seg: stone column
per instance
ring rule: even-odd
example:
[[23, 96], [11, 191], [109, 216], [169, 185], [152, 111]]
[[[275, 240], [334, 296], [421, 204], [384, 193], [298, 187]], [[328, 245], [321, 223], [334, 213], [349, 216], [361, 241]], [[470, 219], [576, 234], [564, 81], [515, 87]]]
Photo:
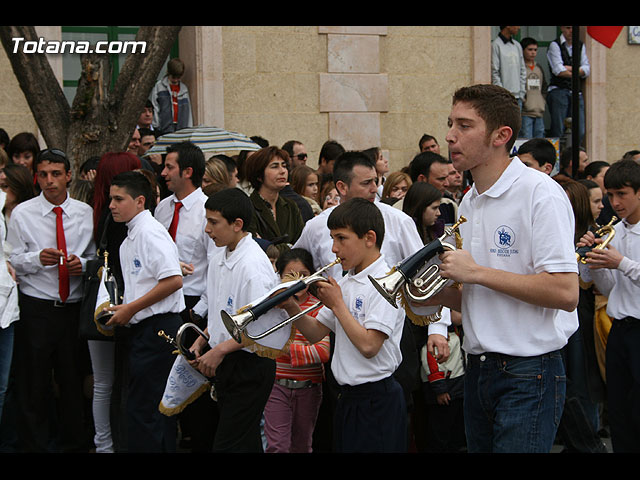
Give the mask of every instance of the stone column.
[[328, 56], [327, 73], [321, 73], [319, 80], [319, 98], [320, 112], [328, 113], [328, 128], [329, 138], [342, 144], [347, 150], [364, 149], [372, 147], [381, 147], [380, 114], [388, 110], [389, 96], [387, 73], [380, 73], [380, 38], [387, 34], [387, 26], [319, 26], [319, 34], [327, 34], [327, 50]]

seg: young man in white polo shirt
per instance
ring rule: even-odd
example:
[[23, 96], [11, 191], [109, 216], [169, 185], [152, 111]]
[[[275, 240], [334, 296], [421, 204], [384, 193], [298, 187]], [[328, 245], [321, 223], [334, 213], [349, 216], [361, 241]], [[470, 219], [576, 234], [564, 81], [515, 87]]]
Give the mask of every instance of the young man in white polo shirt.
[[[205, 205], [207, 221], [206, 232], [218, 248], [210, 260], [207, 285], [208, 323], [205, 332], [208, 336], [210, 349], [206, 351], [207, 342], [200, 335], [191, 348], [198, 356], [193, 363], [204, 376], [214, 379], [219, 419], [213, 444], [213, 452], [240, 453], [259, 453], [263, 451], [260, 426], [263, 411], [275, 380], [275, 358], [290, 336], [291, 329], [282, 328], [255, 342], [239, 343], [231, 337], [222, 320], [221, 310], [233, 316], [243, 307], [254, 304], [280, 282], [267, 255], [247, 230], [254, 213], [251, 201], [245, 193], [235, 188], [227, 188], [209, 197]], [[265, 315], [252, 322], [246, 330], [250, 333], [262, 332], [273, 326]]]
[[[613, 321], [607, 340], [606, 359], [606, 370], [609, 422], [613, 451], [617, 453], [638, 453], [640, 449], [640, 424], [637, 419], [640, 408], [640, 198], [640, 165], [633, 160], [620, 160], [610, 167], [604, 177], [604, 183], [613, 208], [621, 220], [615, 227], [616, 233], [606, 249], [596, 249], [586, 254], [591, 276], [600, 292], [608, 297], [606, 312]], [[595, 236], [589, 231], [577, 245], [595, 245]]]
[[127, 405], [128, 419], [128, 452], [174, 452], [176, 447], [176, 427], [175, 418], [161, 414], [158, 407], [165, 389], [167, 378], [174, 362], [171, 345], [157, 335], [161, 329], [174, 338], [181, 323], [180, 313], [185, 307], [182, 285], [182, 274], [179, 263], [177, 248], [166, 229], [155, 219], [145, 205], [153, 195], [150, 183], [140, 172], [123, 172], [113, 178], [110, 189], [110, 208], [114, 221], [126, 223], [128, 230], [127, 236], [120, 248], [120, 259], [125, 287], [123, 303], [109, 309], [115, 313], [106, 325], [128, 326], [131, 330], [129, 361], [129, 379]]
[[[207, 278], [208, 256], [215, 247], [205, 231], [206, 219], [204, 206], [208, 196], [200, 189], [205, 169], [205, 158], [200, 148], [191, 142], [184, 141], [169, 146], [161, 174], [171, 195], [163, 199], [155, 208], [154, 215], [159, 222], [166, 227], [177, 245], [183, 277], [183, 290], [186, 308], [181, 314], [183, 322], [192, 322], [202, 329], [206, 328], [206, 319], [207, 305], [206, 298], [201, 298], [205, 292]], [[212, 401], [209, 395], [202, 395], [178, 416], [184, 445], [189, 444], [192, 452], [209, 451], [213, 436], [215, 421], [215, 409], [210, 405]]]
[[475, 85], [459, 89], [454, 95], [447, 137], [451, 157], [456, 171], [470, 170], [475, 183], [462, 200], [459, 212], [469, 220], [460, 227], [464, 248], [442, 254], [442, 276], [463, 283], [462, 289], [446, 288], [440, 295], [440, 302], [462, 312], [462, 324], [465, 332], [464, 349], [469, 355], [468, 370], [465, 375], [465, 421], [469, 452], [549, 452], [552, 447], [565, 396], [564, 365], [559, 351], [577, 328], [578, 279], [573, 240], [574, 218], [568, 198], [559, 185], [546, 175], [527, 167], [518, 159], [509, 156], [521, 122], [518, 104], [514, 96], [501, 87], [490, 85]]

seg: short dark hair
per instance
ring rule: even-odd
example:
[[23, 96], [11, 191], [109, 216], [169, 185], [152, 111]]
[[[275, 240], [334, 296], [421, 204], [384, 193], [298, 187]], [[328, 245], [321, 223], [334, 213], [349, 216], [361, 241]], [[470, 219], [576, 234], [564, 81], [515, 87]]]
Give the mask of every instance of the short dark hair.
[[66, 155], [63, 151], [56, 149], [53, 148], [40, 151], [34, 159], [33, 164], [33, 169], [35, 173], [37, 170], [37, 165], [44, 161], [48, 161], [52, 163], [60, 163], [64, 164], [65, 170], [68, 173], [71, 169], [71, 165], [69, 160]]
[[509, 127], [512, 131], [512, 136], [505, 145], [506, 150], [510, 154], [521, 127], [521, 113], [519, 105], [514, 95], [504, 88], [496, 85], [488, 84], [478, 84], [460, 88], [454, 93], [453, 100], [453, 104], [461, 102], [468, 103], [478, 114], [484, 121], [486, 125], [487, 135], [503, 126]]
[[176, 77], [183, 77], [185, 69], [185, 65], [183, 61], [179, 58], [175, 57], [170, 60], [167, 65], [167, 74]]
[[187, 168], [192, 167], [192, 172], [191, 181], [195, 187], [201, 186], [205, 168], [205, 159], [202, 150], [192, 142], [185, 141], [170, 145], [166, 150], [167, 154], [172, 153], [178, 153], [178, 161], [180, 174]]
[[111, 186], [116, 186], [125, 190], [128, 195], [135, 199], [141, 195], [145, 198], [145, 208], [147, 208], [155, 203], [155, 196], [150, 182], [145, 175], [138, 171], [125, 171], [114, 176], [111, 182]]
[[155, 139], [156, 135], [155, 131], [145, 127], [139, 127], [138, 130], [141, 138], [145, 136], [154, 136]]
[[634, 191], [638, 191], [640, 188], [640, 164], [639, 164], [633, 160], [620, 160], [611, 165], [604, 177], [604, 186], [608, 189], [618, 189], [626, 187], [631, 187]]
[[435, 136], [428, 134], [423, 134], [419, 141], [419, 145], [418, 146], [420, 151], [422, 148], [423, 143], [428, 142], [426, 141], [433, 140], [437, 145], [438, 143], [437, 139]]
[[293, 261], [299, 261], [313, 274], [315, 270], [312, 254], [304, 248], [291, 248], [281, 253], [276, 261], [275, 266], [279, 275], [282, 276], [284, 270], [289, 263]]
[[322, 146], [319, 154], [318, 161], [318, 165], [321, 165], [323, 159], [327, 161], [335, 160], [346, 151], [344, 147], [341, 144], [334, 140], [327, 140]]
[[518, 149], [518, 154], [522, 154], [529, 153], [537, 162], [541, 167], [547, 163], [551, 164], [552, 168], [555, 166], [557, 154], [555, 148], [551, 143], [551, 142], [544, 138], [533, 138], [522, 144]]
[[420, 175], [429, 176], [431, 165], [434, 163], [443, 163], [445, 164], [450, 163], [446, 158], [434, 152], [428, 151], [417, 154], [409, 164], [409, 172], [412, 182], [416, 182]]
[[377, 206], [372, 202], [368, 200], [360, 198], [353, 198], [335, 207], [329, 216], [327, 221], [327, 225], [330, 230], [342, 228], [350, 228], [360, 239], [370, 230], [374, 231], [376, 235], [376, 247], [380, 249], [383, 242], [385, 231], [385, 226], [382, 214]]
[[610, 167], [610, 165], [608, 162], [601, 160], [597, 160], [587, 164], [584, 171], [584, 175], [587, 177], [592, 176], [590, 177], [594, 178], [600, 173], [603, 168]]
[[521, 46], [523, 50], [529, 46], [532, 45], [538, 45], [538, 44], [537, 40], [531, 37], [524, 37], [520, 42]]
[[361, 151], [347, 151], [340, 155], [335, 161], [333, 167], [333, 181], [335, 185], [339, 181], [343, 181], [346, 185], [350, 185], [351, 181], [353, 178], [353, 168], [358, 165], [375, 169], [375, 164], [371, 159], [371, 158]]
[[[567, 169], [572, 162], [573, 156], [573, 146], [566, 146], [562, 151], [559, 156], [560, 166], [561, 169]], [[584, 147], [579, 147], [579, 151], [586, 151]]]
[[237, 188], [226, 188], [217, 192], [210, 196], [205, 203], [205, 210], [218, 212], [231, 224], [237, 219], [243, 220], [243, 231], [247, 231], [254, 214], [254, 208], [252, 203], [248, 196], [241, 190]]
[[293, 147], [296, 145], [302, 145], [302, 142], [295, 140], [289, 140], [283, 144], [281, 148], [287, 152], [290, 156], [293, 156]]

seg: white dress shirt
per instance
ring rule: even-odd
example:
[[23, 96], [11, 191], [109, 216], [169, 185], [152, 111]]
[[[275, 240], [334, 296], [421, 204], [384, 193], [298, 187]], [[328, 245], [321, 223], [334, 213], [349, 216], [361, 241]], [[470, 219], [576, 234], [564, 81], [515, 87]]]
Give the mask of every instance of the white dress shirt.
[[[183, 290], [185, 295], [192, 296], [201, 296], [205, 289], [208, 263], [207, 258], [208, 254], [215, 245], [204, 230], [206, 223], [205, 209], [204, 205], [208, 197], [202, 191], [200, 187], [181, 200], [182, 206], [180, 210], [175, 242], [178, 248], [179, 260], [187, 264], [193, 264], [194, 268], [193, 273], [184, 277], [183, 282]], [[159, 202], [154, 212], [155, 218], [168, 229], [173, 218], [175, 204], [179, 199], [173, 194]]]
[[[560, 48], [556, 42], [551, 42], [548, 47], [547, 56], [550, 70], [556, 76], [567, 70], [562, 59]], [[590, 72], [590, 64], [586, 52], [585, 45], [582, 44], [580, 63], [580, 67], [583, 72], [580, 78], [585, 78], [589, 76]], [[564, 35], [560, 35], [559, 41], [561, 45], [567, 44]], [[572, 53], [572, 45], [567, 45], [568, 52]], [[551, 90], [558, 87], [550, 85], [547, 90]]]
[[[143, 296], [156, 286], [160, 280], [173, 276], [182, 275], [178, 257], [178, 250], [167, 230], [152, 215], [149, 210], [144, 210], [138, 214], [127, 223], [128, 231], [127, 236], [120, 246], [120, 260], [125, 287], [123, 303], [127, 304]], [[185, 307], [183, 292], [181, 288], [152, 305], [137, 312], [131, 319], [129, 323], [133, 325], [138, 323], [142, 320], [157, 314], [168, 313], [180, 313]]]
[[[12, 249], [9, 259], [15, 269], [21, 292], [32, 297], [48, 300], [60, 300], [59, 292], [58, 265], [44, 266], [40, 260], [40, 251], [46, 248], [57, 249], [56, 230], [56, 215], [52, 209], [57, 206], [52, 204], [41, 194], [16, 206], [11, 215], [8, 228], [7, 241]], [[95, 256], [96, 248], [93, 239], [93, 209], [87, 204], [68, 197], [60, 206], [63, 210], [63, 222], [67, 251], [67, 255], [73, 254], [80, 258], [84, 272], [86, 260]], [[82, 275], [70, 276], [68, 303], [80, 302], [82, 296]]]

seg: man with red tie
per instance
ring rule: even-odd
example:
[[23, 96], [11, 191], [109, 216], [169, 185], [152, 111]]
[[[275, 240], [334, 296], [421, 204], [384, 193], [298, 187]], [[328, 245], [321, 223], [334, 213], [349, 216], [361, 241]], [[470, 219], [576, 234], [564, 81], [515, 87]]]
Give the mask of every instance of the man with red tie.
[[[82, 275], [87, 260], [95, 255], [91, 219], [93, 209], [85, 203], [69, 198], [67, 186], [71, 179], [70, 163], [63, 151], [48, 149], [40, 152], [33, 165], [41, 191], [40, 195], [17, 206], [14, 210], [8, 227], [7, 240], [12, 249], [8, 259], [15, 269], [19, 286], [20, 321], [16, 323], [15, 340], [15, 372], [18, 413], [18, 447], [20, 451], [31, 452], [63, 451], [86, 451], [84, 422], [82, 413], [84, 409], [78, 335], [78, 315], [82, 292]], [[51, 418], [53, 409], [52, 372], [59, 390], [58, 419]]]

